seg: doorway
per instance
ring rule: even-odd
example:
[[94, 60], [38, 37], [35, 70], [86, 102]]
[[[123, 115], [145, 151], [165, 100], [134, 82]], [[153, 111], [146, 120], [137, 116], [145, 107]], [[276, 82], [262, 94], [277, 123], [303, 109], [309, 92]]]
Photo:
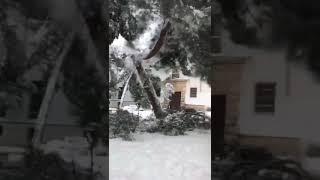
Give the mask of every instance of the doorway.
[[169, 108], [173, 110], [180, 110], [181, 108], [181, 92], [175, 92], [170, 98]]
[[226, 112], [226, 95], [213, 95], [211, 96], [212, 108], [212, 112], [213, 136], [212, 140], [213, 140], [212, 144], [213, 152], [213, 157], [217, 156], [215, 155], [220, 155], [223, 153], [224, 149], [224, 132], [225, 128]]

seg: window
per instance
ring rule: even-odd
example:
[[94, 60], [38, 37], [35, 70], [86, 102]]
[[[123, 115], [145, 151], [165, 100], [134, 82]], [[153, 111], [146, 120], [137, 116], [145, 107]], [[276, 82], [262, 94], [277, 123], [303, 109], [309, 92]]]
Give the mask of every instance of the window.
[[255, 87], [255, 112], [260, 113], [274, 113], [275, 109], [275, 90], [276, 84], [274, 83], [257, 83]]
[[190, 97], [197, 97], [197, 88], [190, 88]]
[[177, 70], [173, 70], [172, 75], [172, 79], [175, 79], [181, 77], [179, 75], [179, 71]]

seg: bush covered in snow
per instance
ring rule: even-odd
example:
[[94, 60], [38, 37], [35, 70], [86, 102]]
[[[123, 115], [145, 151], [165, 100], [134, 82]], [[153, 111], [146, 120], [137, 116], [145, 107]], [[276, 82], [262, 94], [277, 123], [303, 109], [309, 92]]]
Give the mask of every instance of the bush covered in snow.
[[204, 129], [210, 129], [210, 123], [205, 116], [205, 114], [200, 112], [194, 111], [179, 111], [167, 110], [168, 115], [165, 119], [155, 123], [159, 124], [158, 125], [157, 131], [163, 132], [164, 134], [169, 135], [183, 135], [186, 131], [190, 130], [194, 130], [195, 128]]
[[188, 129], [183, 119], [182, 118], [184, 114], [183, 112], [177, 112], [169, 114], [164, 120], [163, 120], [159, 122], [159, 130], [165, 134], [166, 135], [175, 135], [173, 136], [180, 135], [184, 135], [185, 131]]
[[138, 127], [137, 128], [138, 131], [143, 132], [147, 132], [151, 133], [159, 131], [158, 130], [158, 120], [154, 118], [150, 117], [151, 118], [142, 119], [139, 123]]
[[137, 127], [139, 122], [139, 118], [131, 113], [127, 111], [123, 110], [117, 110], [117, 112], [109, 115], [109, 137], [113, 138], [118, 137], [120, 137], [126, 140], [131, 140], [131, 136], [130, 138], [132, 132], [135, 132], [136, 128]]
[[207, 117], [205, 113], [196, 111], [197, 110], [191, 109], [187, 109], [184, 111], [184, 115], [182, 117], [187, 127], [191, 130], [195, 128], [204, 129], [210, 129], [211, 127], [210, 118]]

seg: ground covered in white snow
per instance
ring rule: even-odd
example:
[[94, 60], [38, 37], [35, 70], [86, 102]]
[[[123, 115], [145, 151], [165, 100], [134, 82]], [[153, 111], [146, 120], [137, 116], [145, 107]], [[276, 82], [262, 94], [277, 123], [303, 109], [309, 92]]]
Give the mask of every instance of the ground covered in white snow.
[[166, 136], [156, 133], [152, 134], [146, 133], [141, 133], [133, 134], [136, 140], [131, 142], [118, 139], [110, 139], [109, 144], [109, 166], [109, 179], [112, 180], [211, 180], [211, 135], [210, 131], [203, 131], [197, 130], [193, 132], [188, 132], [188, 134], [184, 136]]

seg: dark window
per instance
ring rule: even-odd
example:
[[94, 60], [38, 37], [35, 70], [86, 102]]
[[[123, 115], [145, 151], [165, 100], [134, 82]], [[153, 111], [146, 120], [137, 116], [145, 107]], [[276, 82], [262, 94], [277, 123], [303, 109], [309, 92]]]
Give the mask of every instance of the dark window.
[[4, 126], [0, 125], [0, 136], [4, 135], [3, 134], [3, 127]]
[[181, 77], [179, 75], [179, 71], [178, 70], [174, 70], [172, 73], [172, 79], [175, 79]]
[[197, 97], [197, 88], [190, 88], [190, 97]]
[[274, 83], [257, 83], [255, 89], [255, 112], [272, 113], [275, 111], [275, 90], [276, 84]]

